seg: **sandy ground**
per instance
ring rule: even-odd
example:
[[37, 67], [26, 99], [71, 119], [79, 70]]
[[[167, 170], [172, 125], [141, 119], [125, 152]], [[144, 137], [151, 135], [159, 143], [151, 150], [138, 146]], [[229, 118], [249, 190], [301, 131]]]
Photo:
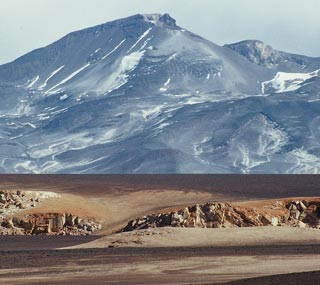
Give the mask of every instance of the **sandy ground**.
[[[154, 229], [128, 233], [113, 234], [130, 220], [144, 215], [183, 206], [215, 201], [232, 201], [245, 205], [256, 206], [273, 203], [274, 199], [289, 197], [319, 197], [320, 176], [312, 175], [184, 175], [90, 175], [0, 175], [0, 189], [48, 190], [60, 193], [62, 197], [45, 200], [41, 206], [24, 212], [71, 212], [78, 215], [92, 217], [102, 222], [103, 230], [90, 237], [29, 237], [0, 237], [0, 284], [218, 284], [222, 282], [243, 282], [229, 284], [278, 284], [287, 285], [304, 283], [289, 283], [304, 280], [310, 284], [319, 277], [320, 265], [320, 230], [272, 227], [260, 228], [226, 229], [180, 229], [170, 228]], [[244, 280], [244, 278], [263, 278], [258, 280]], [[301, 273], [306, 271], [316, 271], [313, 273]]]
[[78, 245], [71, 246], [66, 248], [72, 249], [91, 248], [120, 247], [211, 247], [218, 247], [237, 246], [241, 247], [258, 246], [274, 246], [289, 245], [320, 244], [320, 231], [315, 229], [291, 228], [287, 227], [270, 227], [237, 228], [221, 229], [178, 228], [169, 227], [150, 229], [121, 233], [101, 237], [89, 242]]
[[318, 285], [319, 283], [320, 275], [320, 271], [315, 271], [313, 272], [294, 273], [288, 274], [284, 274], [267, 276], [255, 278], [247, 279], [240, 280], [226, 283], [223, 284], [225, 285], [271, 285], [275, 284], [284, 285], [299, 285], [303, 284], [314, 285]]
[[64, 193], [74, 193], [89, 196], [109, 193], [110, 194], [133, 192], [144, 190], [173, 190], [207, 192], [215, 195], [219, 194], [236, 200], [265, 198], [269, 199], [276, 198], [299, 196], [319, 196], [320, 175], [253, 175], [221, 174], [208, 175], [206, 174], [169, 174], [167, 175], [0, 175], [0, 189], [14, 189], [18, 188], [22, 189], [47, 190], [56, 191]]
[[1, 253], [0, 280], [1, 284], [217, 284], [253, 277], [270, 276], [308, 271], [319, 271], [320, 244], [290, 244], [292, 245], [252, 246], [200, 247], [143, 248], [111, 248], [49, 251], [33, 250]]

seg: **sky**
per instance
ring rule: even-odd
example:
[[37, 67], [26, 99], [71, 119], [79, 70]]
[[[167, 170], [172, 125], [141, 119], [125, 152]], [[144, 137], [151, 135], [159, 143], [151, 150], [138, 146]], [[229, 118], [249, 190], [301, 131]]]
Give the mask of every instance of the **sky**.
[[0, 7], [0, 64], [7, 63], [32, 50], [49, 44], [70, 32], [128, 16], [139, 13], [168, 13], [177, 20], [177, 24], [214, 42], [221, 45], [248, 39], [256, 39], [261, 40], [279, 50], [312, 56], [320, 56], [320, 22], [319, 18], [320, 0], [1, 0]]

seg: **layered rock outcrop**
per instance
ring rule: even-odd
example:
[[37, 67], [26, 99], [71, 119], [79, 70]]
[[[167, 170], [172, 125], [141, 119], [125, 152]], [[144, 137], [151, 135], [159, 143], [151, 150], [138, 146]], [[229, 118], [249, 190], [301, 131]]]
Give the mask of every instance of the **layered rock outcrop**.
[[38, 214], [29, 214], [22, 217], [13, 217], [7, 218], [2, 220], [0, 228], [0, 234], [31, 235], [40, 235], [38, 234], [47, 235], [87, 235], [91, 234], [95, 231], [101, 229], [101, 225], [93, 220], [85, 218], [81, 218], [76, 215], [71, 214], [67, 213], [40, 213]]
[[152, 227], [181, 227], [204, 228], [228, 228], [243, 227], [266, 226], [272, 225], [275, 226], [286, 226], [309, 227], [320, 228], [320, 202], [312, 201], [292, 201], [288, 202], [278, 201], [271, 206], [258, 208], [254, 207], [246, 207], [230, 204], [232, 203], [209, 203], [202, 205], [195, 205], [174, 211], [163, 213], [150, 215], [130, 221], [122, 231], [129, 231], [142, 229], [146, 229]]
[[28, 211], [28, 209], [35, 208], [40, 205], [43, 200], [49, 198], [58, 198], [61, 196], [56, 193], [44, 191], [6, 191], [0, 190], [0, 235], [37, 235], [41, 234], [46, 235], [87, 235], [91, 234], [95, 231], [101, 229], [101, 224], [100, 224], [92, 219], [86, 218], [70, 213], [63, 212], [61, 213], [26, 213], [21, 211]]

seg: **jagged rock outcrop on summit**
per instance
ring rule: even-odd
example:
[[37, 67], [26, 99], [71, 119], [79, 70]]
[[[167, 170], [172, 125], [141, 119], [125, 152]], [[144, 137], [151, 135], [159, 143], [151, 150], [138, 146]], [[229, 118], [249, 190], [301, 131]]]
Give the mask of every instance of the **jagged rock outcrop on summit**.
[[170, 212], [149, 215], [130, 221], [122, 231], [128, 231], [144, 229], [155, 227], [180, 227], [203, 228], [227, 228], [265, 226], [286, 226], [303, 227], [320, 228], [320, 201], [313, 201], [278, 201], [271, 205], [260, 208], [239, 206], [228, 203], [209, 203], [202, 205], [196, 205]]

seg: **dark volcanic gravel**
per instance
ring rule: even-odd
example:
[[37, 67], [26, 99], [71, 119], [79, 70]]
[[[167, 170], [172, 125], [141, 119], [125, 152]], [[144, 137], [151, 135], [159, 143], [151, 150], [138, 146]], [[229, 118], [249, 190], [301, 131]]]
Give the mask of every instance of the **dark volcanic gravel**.
[[306, 285], [319, 285], [320, 283], [320, 271], [314, 271], [312, 272], [308, 272], [288, 274], [277, 275], [267, 276], [255, 278], [241, 280], [220, 284], [223, 285]]
[[[72, 262], [80, 265], [88, 265], [123, 262], [135, 262], [141, 260], [150, 260], [150, 262], [158, 260], [168, 260], [195, 257], [222, 256], [255, 256], [280, 255], [320, 254], [320, 244], [314, 244], [298, 245], [292, 244], [291, 245], [253, 246], [239, 247], [241, 246], [215, 247], [185, 247], [163, 248], [108, 248], [86, 249], [47, 250], [41, 249], [5, 251], [7, 250], [0, 250], [0, 269], [9, 268], [39, 267], [57, 264], [62, 265]], [[39, 247], [41, 248], [44, 241], [39, 241]], [[43, 236], [43, 240], [47, 238]]]
[[313, 196], [318, 196], [320, 193], [320, 175], [248, 175], [226, 174], [179, 174], [133, 175], [113, 175], [109, 174], [99, 175], [0, 175], [1, 184], [0, 189], [30, 189], [39, 190], [44, 189], [54, 191], [58, 191], [62, 189], [67, 192], [86, 194], [112, 193], [116, 192], [129, 191], [169, 189], [175, 189], [185, 191], [191, 190], [196, 191], [204, 191], [224, 194], [236, 198], [276, 198], [300, 196], [308, 197]]

